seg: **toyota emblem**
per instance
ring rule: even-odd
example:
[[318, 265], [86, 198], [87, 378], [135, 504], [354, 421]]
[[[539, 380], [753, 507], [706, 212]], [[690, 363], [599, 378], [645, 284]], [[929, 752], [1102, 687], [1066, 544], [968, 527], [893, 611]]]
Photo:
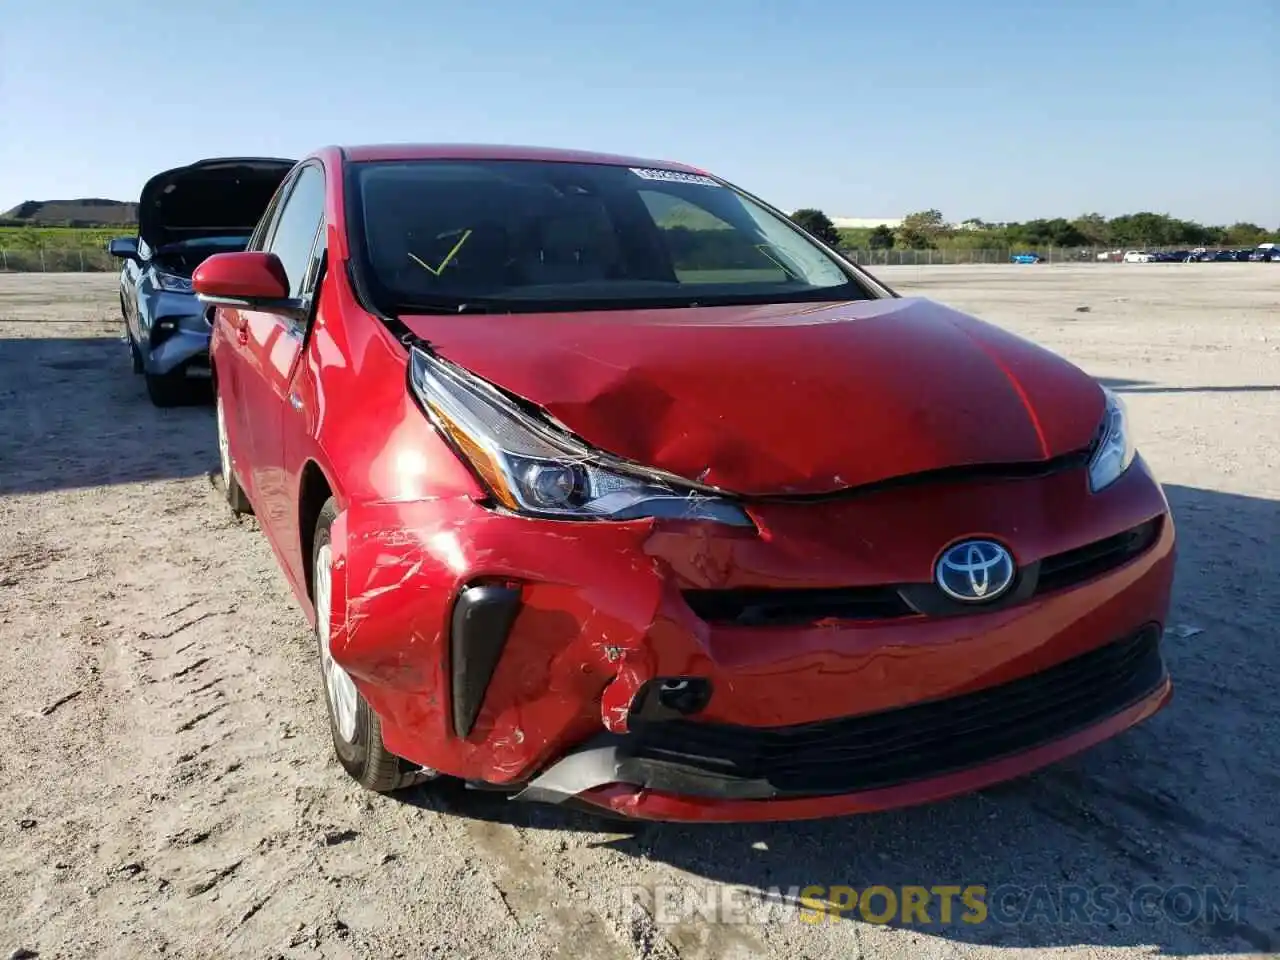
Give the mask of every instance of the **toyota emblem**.
[[940, 589], [950, 598], [967, 603], [990, 602], [1004, 594], [1014, 583], [1016, 569], [1012, 556], [1008, 550], [1000, 544], [990, 540], [967, 540], [953, 545], [942, 554], [936, 565], [935, 578]]

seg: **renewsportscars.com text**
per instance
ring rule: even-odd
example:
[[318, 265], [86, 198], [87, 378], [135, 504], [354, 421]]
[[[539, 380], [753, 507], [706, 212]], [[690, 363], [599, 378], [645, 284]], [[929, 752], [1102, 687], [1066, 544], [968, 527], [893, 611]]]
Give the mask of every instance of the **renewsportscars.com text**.
[[1145, 885], [1127, 889], [1112, 885], [1022, 885], [950, 884], [885, 886], [811, 885], [759, 889], [708, 884], [688, 885], [629, 886], [618, 889], [620, 900], [642, 904], [658, 924], [676, 924], [696, 918], [726, 924], [797, 922], [813, 924], [855, 919], [870, 923], [907, 926], [1003, 924], [1014, 925], [1041, 923], [1103, 925], [1172, 923], [1182, 925], [1230, 920], [1243, 923], [1247, 896], [1244, 888]]

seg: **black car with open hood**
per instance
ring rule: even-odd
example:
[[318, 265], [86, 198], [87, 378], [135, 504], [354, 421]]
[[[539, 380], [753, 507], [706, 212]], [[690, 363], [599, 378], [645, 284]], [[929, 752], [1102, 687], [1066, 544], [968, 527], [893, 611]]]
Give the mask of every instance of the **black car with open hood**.
[[297, 161], [287, 159], [259, 157], [227, 157], [206, 159], [159, 173], [148, 180], [142, 189], [139, 208], [139, 236], [147, 246], [154, 248], [207, 236], [248, 235], [254, 228], [278, 186]]

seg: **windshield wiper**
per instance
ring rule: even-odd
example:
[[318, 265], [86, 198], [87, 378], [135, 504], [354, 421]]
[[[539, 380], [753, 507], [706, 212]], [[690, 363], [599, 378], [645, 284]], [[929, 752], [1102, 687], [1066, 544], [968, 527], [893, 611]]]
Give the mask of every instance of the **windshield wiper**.
[[507, 311], [496, 311], [488, 304], [482, 301], [452, 301], [416, 300], [412, 301], [399, 302], [393, 305], [394, 312], [399, 315], [408, 314], [424, 314], [441, 315], [464, 314], [481, 314]]

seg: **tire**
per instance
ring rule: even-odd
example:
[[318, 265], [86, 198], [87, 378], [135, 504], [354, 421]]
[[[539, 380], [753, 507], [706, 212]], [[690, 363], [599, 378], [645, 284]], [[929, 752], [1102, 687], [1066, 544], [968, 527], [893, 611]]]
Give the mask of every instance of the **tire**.
[[131, 361], [131, 369], [134, 374], [140, 374], [144, 372], [144, 367], [141, 353], [128, 330], [127, 325], [125, 335], [129, 345]]
[[335, 755], [343, 769], [364, 788], [373, 792], [386, 793], [412, 786], [432, 778], [433, 774], [425, 772], [387, 750], [382, 740], [380, 720], [356, 687], [347, 672], [334, 661], [329, 652], [329, 623], [331, 588], [331, 526], [337, 514], [336, 501], [331, 497], [322, 507], [316, 526], [311, 560], [316, 616], [315, 632], [320, 662], [321, 680]]
[[132, 373], [141, 374], [144, 369], [141, 352], [133, 338], [130, 328], [123, 295], [120, 295], [120, 307], [122, 331], [122, 342], [128, 343]]
[[224, 495], [234, 515], [252, 515], [253, 509], [236, 476], [233, 462], [230, 454], [222, 396], [219, 392], [215, 398], [217, 439], [219, 450], [221, 475], [223, 480]]
[[194, 394], [183, 373], [179, 372], [175, 374], [157, 375], [143, 373], [148, 397], [156, 407], [165, 408], [183, 405], [189, 402]]

